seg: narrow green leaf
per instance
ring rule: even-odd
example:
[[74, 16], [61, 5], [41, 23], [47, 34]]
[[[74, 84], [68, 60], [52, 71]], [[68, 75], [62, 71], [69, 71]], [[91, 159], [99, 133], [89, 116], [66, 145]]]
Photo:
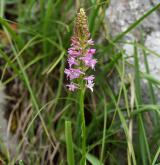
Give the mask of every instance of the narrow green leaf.
[[[160, 145], [157, 151], [153, 160], [152, 165], [155, 165], [156, 162], [158, 157], [160, 154]], [[158, 165], [160, 163], [156, 164]]]
[[88, 153], [87, 155], [86, 153], [86, 157], [89, 162], [93, 165], [105, 165], [99, 161], [96, 157]]
[[67, 154], [67, 159], [68, 165], [74, 165], [75, 163], [74, 158], [73, 145], [72, 138], [71, 123], [70, 121], [65, 121], [65, 134], [66, 140]]
[[[139, 142], [140, 148], [139, 148], [141, 155], [143, 164], [145, 165], [149, 163], [147, 162], [151, 162], [151, 158], [150, 154], [149, 145], [147, 139], [145, 130], [144, 125], [143, 116], [142, 118], [141, 114], [138, 114], [137, 121], [138, 121], [139, 135]], [[139, 61], [137, 47], [136, 42], [134, 45], [134, 55], [135, 71], [135, 85], [136, 101], [136, 106], [138, 111], [139, 109], [139, 105], [143, 104], [142, 103], [141, 87], [140, 84], [140, 76]]]

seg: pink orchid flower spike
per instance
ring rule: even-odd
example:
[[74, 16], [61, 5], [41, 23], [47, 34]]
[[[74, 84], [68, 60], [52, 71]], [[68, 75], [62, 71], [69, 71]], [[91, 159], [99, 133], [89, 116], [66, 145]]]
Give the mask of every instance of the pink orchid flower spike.
[[[68, 64], [68, 68], [66, 68], [64, 72], [65, 72], [67, 78], [70, 82], [70, 84], [68, 85], [66, 85], [69, 90], [73, 92], [78, 89], [87, 88], [91, 90], [93, 93], [94, 82], [92, 81], [96, 78], [92, 75], [87, 75], [87, 71], [89, 68], [93, 70], [95, 70], [95, 66], [97, 62], [98, 61], [94, 58], [93, 57], [97, 50], [91, 47], [94, 45], [94, 42], [90, 36], [88, 25], [87, 17], [85, 13], [84, 9], [80, 9], [79, 13], [77, 15], [76, 21], [75, 23], [74, 34], [71, 38], [71, 46], [68, 50], [68, 61], [67, 59]], [[85, 82], [80, 84], [79, 83], [83, 81]], [[84, 86], [81, 85], [83, 84]]]

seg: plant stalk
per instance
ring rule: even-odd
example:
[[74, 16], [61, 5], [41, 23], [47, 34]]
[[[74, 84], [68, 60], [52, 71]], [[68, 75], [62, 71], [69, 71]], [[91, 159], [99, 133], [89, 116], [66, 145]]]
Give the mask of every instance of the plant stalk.
[[86, 131], [85, 122], [84, 107], [84, 98], [85, 90], [83, 89], [80, 90], [79, 99], [79, 105], [81, 106], [79, 106], [81, 114], [81, 131], [82, 145], [82, 157], [80, 163], [80, 165], [86, 165]]

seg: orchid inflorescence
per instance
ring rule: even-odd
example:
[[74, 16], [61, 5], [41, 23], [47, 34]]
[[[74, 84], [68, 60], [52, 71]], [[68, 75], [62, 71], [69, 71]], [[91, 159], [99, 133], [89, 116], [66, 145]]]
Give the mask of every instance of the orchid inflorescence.
[[93, 58], [94, 53], [95, 55], [96, 49], [90, 47], [94, 45], [94, 41], [90, 38], [90, 34], [89, 31], [87, 18], [85, 12], [83, 8], [81, 8], [78, 14], [77, 14], [73, 37], [71, 39], [71, 46], [68, 50], [68, 60], [69, 69], [65, 68], [65, 71], [64, 71], [67, 76], [67, 80], [68, 78], [70, 80], [70, 84], [66, 85], [70, 91], [76, 91], [74, 90], [79, 89], [84, 88], [84, 85], [88, 88], [93, 92], [93, 91], [94, 82], [92, 81], [96, 78], [92, 75], [88, 76], [86, 75], [86, 71], [90, 68], [94, 70], [95, 69], [95, 65], [97, 62], [97, 60]]

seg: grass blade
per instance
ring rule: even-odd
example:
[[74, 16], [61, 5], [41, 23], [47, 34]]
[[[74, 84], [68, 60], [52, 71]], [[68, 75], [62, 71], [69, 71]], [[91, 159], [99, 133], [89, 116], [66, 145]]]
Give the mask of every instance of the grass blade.
[[[142, 161], [144, 165], [148, 164], [148, 161], [151, 162], [151, 159], [149, 147], [145, 131], [144, 125], [143, 121], [144, 122], [142, 117], [141, 114], [139, 114], [137, 120], [138, 120], [139, 136], [139, 141], [140, 147], [139, 149], [141, 153], [142, 159]], [[135, 88], [136, 98], [136, 102], [137, 110], [139, 110], [139, 105], [142, 105], [141, 86], [140, 88], [140, 78], [139, 63], [137, 47], [136, 43], [135, 42], [134, 49], [134, 53], [135, 69]]]
[[153, 160], [152, 165], [155, 165], [157, 159], [160, 153], [160, 145], [157, 151]]
[[90, 154], [86, 154], [87, 161], [88, 160], [91, 164], [92, 165], [103, 165], [103, 163], [102, 163], [94, 156]]
[[71, 123], [70, 121], [65, 121], [65, 135], [66, 139], [67, 151], [67, 159], [68, 165], [74, 165], [75, 163], [74, 158], [73, 145], [72, 138]]

